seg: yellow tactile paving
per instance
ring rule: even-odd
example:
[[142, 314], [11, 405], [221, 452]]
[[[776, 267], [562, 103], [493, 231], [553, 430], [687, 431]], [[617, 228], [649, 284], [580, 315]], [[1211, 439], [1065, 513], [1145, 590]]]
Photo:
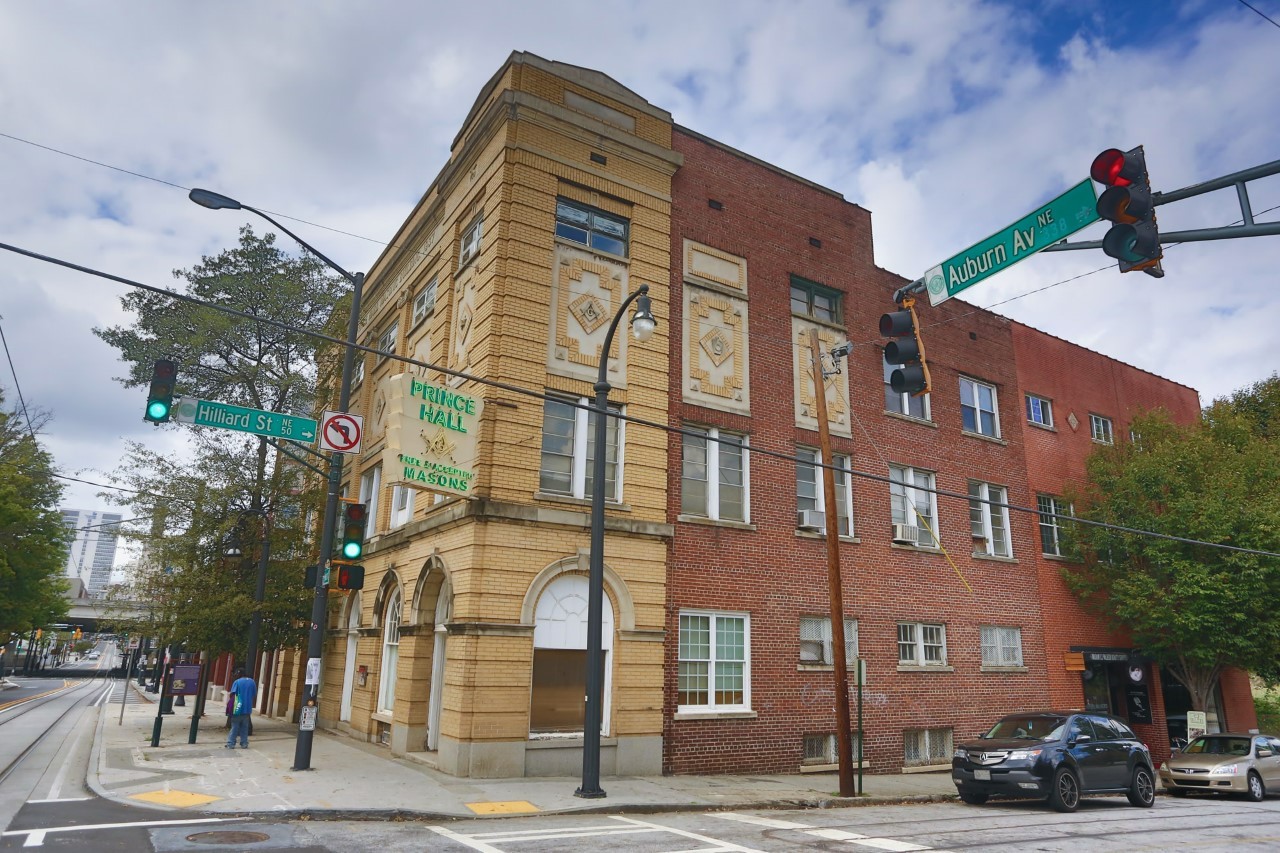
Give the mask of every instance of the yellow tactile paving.
[[527, 801], [507, 801], [505, 802], [490, 802], [466, 803], [467, 807], [477, 814], [504, 814], [535, 813], [541, 810]]
[[178, 790], [158, 790], [139, 794], [130, 795], [131, 799], [179, 808], [205, 805], [220, 799], [220, 797], [200, 794]]

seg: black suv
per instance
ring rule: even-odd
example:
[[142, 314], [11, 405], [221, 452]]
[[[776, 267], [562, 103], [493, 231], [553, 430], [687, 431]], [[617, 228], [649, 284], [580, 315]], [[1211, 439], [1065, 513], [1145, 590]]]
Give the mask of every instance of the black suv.
[[1076, 811], [1082, 794], [1125, 793], [1133, 806], [1152, 807], [1155, 793], [1155, 774], [1148, 749], [1124, 722], [1104, 714], [1065, 712], [1020, 713], [1004, 717], [979, 740], [959, 745], [954, 751], [951, 775], [963, 802], [982, 805], [992, 795], [1046, 799], [1055, 810], [1066, 812]]

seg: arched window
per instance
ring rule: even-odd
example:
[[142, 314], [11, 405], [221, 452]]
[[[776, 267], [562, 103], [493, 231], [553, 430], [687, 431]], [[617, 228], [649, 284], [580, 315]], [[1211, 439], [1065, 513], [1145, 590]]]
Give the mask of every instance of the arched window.
[[378, 704], [379, 712], [392, 713], [394, 709], [396, 684], [400, 627], [403, 600], [401, 591], [397, 588], [390, 595], [384, 612], [383, 629], [383, 646], [381, 670], [381, 681]]
[[[588, 578], [580, 574], [564, 574], [554, 579], [540, 594], [535, 610], [534, 652], [530, 716], [530, 733], [568, 732], [582, 731], [584, 722], [586, 682], [587, 612]], [[610, 652], [613, 638], [613, 614], [610, 599], [606, 596], [603, 602], [602, 658], [604, 693], [602, 712], [602, 729], [608, 730]]]

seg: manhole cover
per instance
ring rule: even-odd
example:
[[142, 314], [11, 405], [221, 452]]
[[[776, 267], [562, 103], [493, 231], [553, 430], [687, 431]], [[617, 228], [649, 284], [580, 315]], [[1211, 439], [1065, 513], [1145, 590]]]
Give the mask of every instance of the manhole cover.
[[227, 845], [253, 843], [270, 840], [270, 836], [264, 833], [249, 831], [222, 830], [201, 832], [186, 836], [186, 840], [191, 842], [209, 844], [223, 844]]

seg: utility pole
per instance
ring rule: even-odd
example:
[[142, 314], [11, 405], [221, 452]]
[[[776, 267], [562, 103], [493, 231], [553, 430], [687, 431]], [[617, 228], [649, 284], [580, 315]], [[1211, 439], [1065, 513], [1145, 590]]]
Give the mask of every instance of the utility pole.
[[851, 797], [856, 795], [853, 773], [850, 734], [851, 725], [848, 686], [848, 681], [838, 537], [838, 507], [836, 501], [833, 460], [826, 402], [825, 381], [822, 364], [818, 329], [812, 327], [810, 331], [816, 412], [822, 460], [824, 502], [826, 510], [825, 532], [828, 570], [836, 709], [836, 734], [840, 796]]

